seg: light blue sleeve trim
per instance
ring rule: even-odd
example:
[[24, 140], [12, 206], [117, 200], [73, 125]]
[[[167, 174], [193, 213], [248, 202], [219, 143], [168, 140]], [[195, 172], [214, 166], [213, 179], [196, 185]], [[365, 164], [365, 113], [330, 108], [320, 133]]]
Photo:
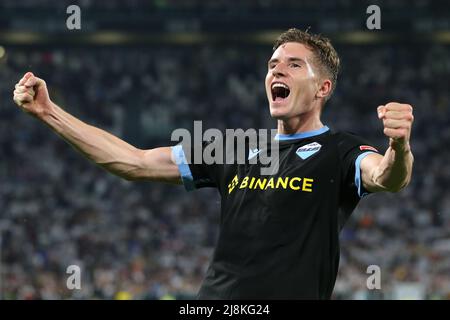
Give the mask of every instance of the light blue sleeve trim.
[[172, 154], [176, 164], [177, 164], [183, 183], [184, 186], [187, 191], [191, 191], [195, 189], [196, 189], [195, 186], [193, 177], [185, 156], [184, 150], [183, 150], [181, 145], [176, 145], [171, 148], [172, 150]]
[[[376, 152], [369, 151], [361, 154], [356, 158], [355, 163], [355, 184], [357, 188], [358, 192], [358, 196], [361, 198], [369, 194], [370, 193], [364, 190], [361, 179], [361, 172], [360, 165], [362, 160], [368, 155]], [[362, 191], [365, 191], [365, 192], [362, 193]]]

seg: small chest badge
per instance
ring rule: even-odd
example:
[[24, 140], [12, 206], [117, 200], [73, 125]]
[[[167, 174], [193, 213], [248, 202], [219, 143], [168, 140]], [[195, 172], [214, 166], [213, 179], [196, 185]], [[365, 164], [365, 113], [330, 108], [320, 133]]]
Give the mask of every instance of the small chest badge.
[[300, 158], [304, 160], [308, 158], [319, 151], [321, 148], [321, 144], [317, 143], [318, 142], [314, 142], [309, 144], [308, 144], [298, 148], [296, 152], [296, 153]]

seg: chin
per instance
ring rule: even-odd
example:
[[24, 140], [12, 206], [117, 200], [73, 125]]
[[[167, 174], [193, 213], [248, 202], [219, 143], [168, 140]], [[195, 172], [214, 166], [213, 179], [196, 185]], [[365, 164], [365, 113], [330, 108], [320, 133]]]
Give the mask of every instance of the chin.
[[271, 117], [276, 120], [285, 120], [289, 118], [287, 114], [286, 113], [276, 112], [271, 112]]
[[270, 113], [271, 117], [277, 120], [283, 120], [287, 118], [288, 118], [288, 112], [285, 111], [284, 108], [280, 108], [280, 106], [272, 106], [271, 104], [270, 109]]

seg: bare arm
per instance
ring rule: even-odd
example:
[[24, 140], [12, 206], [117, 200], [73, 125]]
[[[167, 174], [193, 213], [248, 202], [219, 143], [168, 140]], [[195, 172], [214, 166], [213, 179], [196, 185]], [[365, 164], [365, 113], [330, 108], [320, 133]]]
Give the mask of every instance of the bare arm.
[[389, 147], [383, 156], [376, 154], [370, 154], [361, 161], [361, 172], [363, 185], [369, 192], [385, 191], [396, 192], [407, 186], [411, 180], [413, 163], [414, 159], [411, 150], [409, 140], [413, 120], [412, 109], [410, 105], [395, 103], [389, 103], [385, 106], [380, 106], [378, 109], [379, 118], [383, 120], [384, 128], [384, 133], [389, 139]]
[[74, 117], [52, 102], [49, 98], [45, 82], [28, 72], [18, 83], [14, 92], [14, 101], [25, 111], [31, 114], [45, 123], [53, 130], [86, 157], [110, 172], [128, 180], [141, 180], [160, 181], [177, 184], [181, 183], [180, 175], [172, 155], [170, 147], [164, 147], [147, 150], [141, 150], [105, 131], [87, 124]]

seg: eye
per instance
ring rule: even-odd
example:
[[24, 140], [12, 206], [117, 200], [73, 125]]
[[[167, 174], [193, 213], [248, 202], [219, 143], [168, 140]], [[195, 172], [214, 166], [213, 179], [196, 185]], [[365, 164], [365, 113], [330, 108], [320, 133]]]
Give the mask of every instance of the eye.
[[291, 67], [296, 68], [300, 68], [301, 66], [299, 64], [295, 63], [291, 63]]

